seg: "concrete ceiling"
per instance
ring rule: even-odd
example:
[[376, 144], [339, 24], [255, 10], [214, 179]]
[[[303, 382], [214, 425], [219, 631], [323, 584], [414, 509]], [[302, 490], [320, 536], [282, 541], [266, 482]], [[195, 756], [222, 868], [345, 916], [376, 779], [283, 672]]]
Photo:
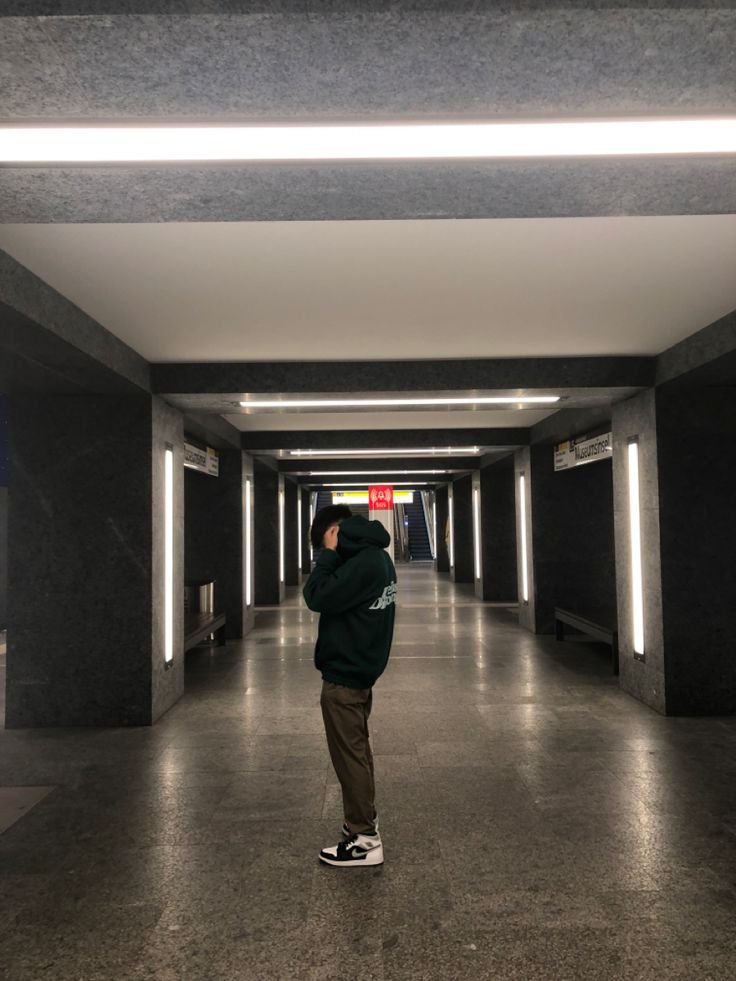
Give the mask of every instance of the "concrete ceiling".
[[[547, 411], [231, 414], [221, 396], [239, 390], [248, 370], [226, 370], [229, 361], [261, 362], [268, 392], [307, 390], [282, 381], [277, 362], [320, 358], [405, 361], [364, 389], [440, 388], [444, 379], [417, 385], [419, 358], [531, 358], [529, 370], [502, 359], [491, 372], [497, 389], [536, 390], [535, 376], [578, 395], [567, 407], [593, 413], [642, 384], [621, 360], [596, 371], [579, 356], [655, 355], [734, 309], [736, 158], [647, 159], [284, 165], [0, 168], [0, 245], [149, 361], [224, 361], [219, 377], [192, 365], [211, 384], [153, 387], [168, 397], [192, 398], [192, 411], [227, 416], [243, 433], [347, 430], [384, 432], [461, 426], [516, 430], [544, 419]], [[186, 0], [5, 0], [0, 6], [0, 122], [176, 120], [277, 121], [406, 120], [735, 113], [736, 107], [736, 1], [521, 0], [506, 3], [370, 0]], [[80, 315], [77, 330], [119, 364], [136, 361]], [[59, 333], [72, 330], [57, 298], [33, 289], [33, 302]], [[493, 380], [475, 378], [468, 390], [494, 386]], [[136, 378], [149, 370], [142, 360], [131, 368]], [[322, 381], [314, 391], [338, 391]], [[361, 389], [354, 371], [348, 388]]]

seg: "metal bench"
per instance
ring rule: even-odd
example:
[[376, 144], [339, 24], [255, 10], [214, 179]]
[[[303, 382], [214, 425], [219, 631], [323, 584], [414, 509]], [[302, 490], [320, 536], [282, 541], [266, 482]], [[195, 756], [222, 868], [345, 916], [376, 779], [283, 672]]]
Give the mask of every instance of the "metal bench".
[[226, 616], [223, 612], [219, 614], [209, 613], [192, 613], [186, 615], [184, 627], [184, 648], [185, 652], [201, 643], [207, 637], [215, 633], [217, 645], [224, 646], [226, 642], [225, 633]]
[[617, 623], [615, 615], [608, 611], [588, 611], [588, 615], [584, 616], [563, 608], [555, 607], [555, 635], [557, 641], [563, 641], [565, 637], [565, 624], [597, 640], [608, 644], [612, 649], [612, 666], [614, 675], [619, 675], [619, 655]]

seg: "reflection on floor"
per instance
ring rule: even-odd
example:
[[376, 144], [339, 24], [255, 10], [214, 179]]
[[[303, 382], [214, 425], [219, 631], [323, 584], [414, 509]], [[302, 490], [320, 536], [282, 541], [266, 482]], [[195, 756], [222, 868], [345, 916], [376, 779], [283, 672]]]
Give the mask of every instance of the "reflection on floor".
[[736, 947], [736, 720], [664, 719], [621, 693], [610, 673], [608, 648], [533, 636], [517, 627], [513, 610], [489, 607], [427, 568], [402, 568], [396, 642], [388, 672], [375, 688], [373, 730], [386, 865], [377, 869], [348, 871], [319, 866], [317, 850], [335, 841], [342, 818], [339, 793], [328, 763], [317, 702], [320, 681], [310, 662], [316, 620], [294, 595], [282, 608], [260, 612], [253, 635], [224, 649], [196, 650], [188, 663], [188, 694], [159, 724], [150, 729], [0, 732], [0, 785], [57, 785], [57, 789], [0, 837], [0, 962], [11, 981], [79, 979], [225, 981], [240, 979], [524, 979], [732, 979]]

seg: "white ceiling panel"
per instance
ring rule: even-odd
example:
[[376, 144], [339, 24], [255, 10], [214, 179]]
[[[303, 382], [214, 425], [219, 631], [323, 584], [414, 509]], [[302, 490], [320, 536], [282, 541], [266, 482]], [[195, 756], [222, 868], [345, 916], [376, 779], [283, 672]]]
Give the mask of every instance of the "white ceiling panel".
[[331, 360], [655, 354], [736, 308], [736, 215], [704, 216], [485, 220], [10, 225], [0, 226], [0, 246], [150, 361]]

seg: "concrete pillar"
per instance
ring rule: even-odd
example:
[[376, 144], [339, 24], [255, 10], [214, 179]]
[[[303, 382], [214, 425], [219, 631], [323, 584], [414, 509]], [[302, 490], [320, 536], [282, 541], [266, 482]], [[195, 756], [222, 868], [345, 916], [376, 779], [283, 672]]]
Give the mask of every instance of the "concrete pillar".
[[245, 477], [244, 454], [238, 449], [219, 450], [219, 476], [214, 476], [189, 469], [185, 470], [185, 580], [215, 580], [215, 609], [227, 615], [226, 636], [233, 639], [241, 638], [247, 628], [247, 613], [245, 601], [245, 565], [244, 502], [243, 485]]
[[281, 573], [281, 504], [284, 492], [284, 477], [259, 459], [254, 459], [254, 572], [255, 602], [256, 606], [280, 604], [284, 599], [285, 583]]
[[474, 583], [473, 548], [472, 487], [472, 475], [468, 475], [454, 480], [450, 488], [451, 500], [451, 509], [454, 562], [451, 572], [454, 581], [460, 583]]
[[438, 485], [435, 491], [436, 517], [437, 531], [436, 556], [434, 565], [437, 572], [446, 573], [450, 571], [449, 554], [447, 541], [448, 535], [448, 485]]
[[[734, 458], [732, 449], [736, 411], [736, 388], [685, 388], [677, 386], [648, 391], [614, 407], [614, 499], [615, 503], [621, 687], [662, 713], [681, 715], [722, 715], [736, 713], [736, 659], [734, 655], [734, 610], [736, 606], [734, 559], [736, 552], [736, 524], [733, 519]], [[644, 654], [635, 654], [629, 498], [629, 441], [636, 439], [638, 446]]]
[[513, 456], [479, 471], [481, 531], [481, 578], [477, 594], [484, 600], [490, 601], [516, 603], [518, 595], [517, 572], [516, 524]]
[[[181, 415], [161, 400], [142, 394], [126, 396], [12, 396], [9, 414], [8, 631], [6, 722], [7, 727], [148, 725], [166, 711], [184, 691], [183, 620], [183, 432]], [[173, 661], [167, 665], [164, 658], [165, 510], [165, 454], [171, 446], [173, 457]]]
[[298, 555], [299, 548], [298, 531], [299, 517], [298, 486], [291, 480], [284, 478], [284, 501], [285, 513], [284, 526], [285, 582], [287, 586], [295, 586], [299, 584], [300, 578]]

